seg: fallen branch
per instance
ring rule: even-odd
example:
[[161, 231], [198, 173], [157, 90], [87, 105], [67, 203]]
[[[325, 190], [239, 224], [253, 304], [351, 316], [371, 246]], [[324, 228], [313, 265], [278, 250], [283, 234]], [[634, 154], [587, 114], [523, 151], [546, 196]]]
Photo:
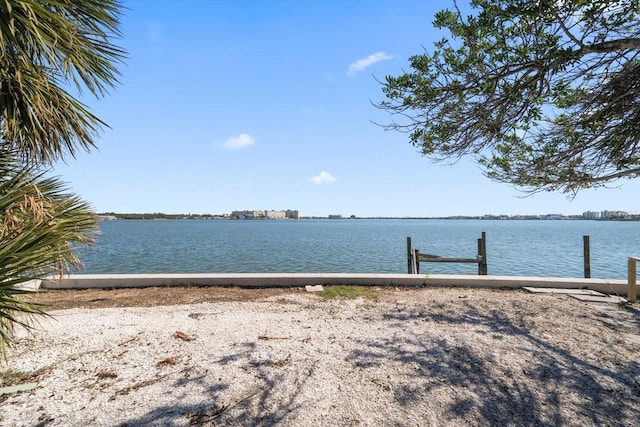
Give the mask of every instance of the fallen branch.
[[289, 337], [285, 337], [269, 336], [263, 335], [258, 337], [258, 340], [284, 340], [289, 339]]
[[133, 385], [116, 391], [109, 399], [109, 401], [115, 400], [118, 396], [122, 395], [126, 395], [135, 390], [151, 385], [160, 381], [168, 375], [162, 375], [162, 376], [152, 379], [140, 382]]
[[233, 408], [260, 393], [264, 389], [259, 389], [253, 393], [239, 400], [231, 405], [224, 405], [216, 410], [210, 414], [195, 414], [191, 413], [187, 416], [190, 418], [190, 425], [201, 425], [204, 423], [212, 421], [218, 418], [224, 414], [228, 409]]

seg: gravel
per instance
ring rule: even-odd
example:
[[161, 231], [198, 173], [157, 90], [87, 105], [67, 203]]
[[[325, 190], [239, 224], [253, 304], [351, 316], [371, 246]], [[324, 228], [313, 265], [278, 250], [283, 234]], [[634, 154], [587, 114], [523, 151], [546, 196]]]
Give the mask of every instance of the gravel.
[[564, 295], [543, 295], [514, 291], [451, 288], [429, 289], [380, 291], [377, 299], [325, 300], [314, 294], [288, 294], [268, 297], [257, 301], [201, 303], [170, 306], [53, 310], [53, 319], [42, 319], [33, 335], [18, 329], [16, 343], [9, 351], [8, 360], [1, 368], [5, 384], [19, 373], [30, 374], [29, 381], [37, 385], [31, 391], [0, 396], [0, 424], [8, 426], [150, 426], [225, 425], [285, 426], [566, 425], [637, 425], [640, 405], [640, 311], [611, 305], [581, 302]]

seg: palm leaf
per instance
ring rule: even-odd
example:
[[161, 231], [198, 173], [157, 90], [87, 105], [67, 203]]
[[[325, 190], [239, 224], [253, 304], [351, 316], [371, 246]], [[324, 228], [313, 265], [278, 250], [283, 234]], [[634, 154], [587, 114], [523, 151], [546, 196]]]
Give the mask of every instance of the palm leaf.
[[67, 190], [60, 179], [49, 177], [43, 167], [69, 155], [94, 147], [96, 135], [105, 124], [68, 91], [73, 90], [80, 94], [87, 89], [94, 97], [102, 97], [117, 83], [118, 71], [116, 66], [124, 59], [124, 51], [112, 44], [112, 39], [119, 37], [120, 0], [0, 0], [0, 352], [4, 353], [4, 345], [10, 341], [12, 329], [16, 325], [28, 327], [31, 316], [44, 314], [39, 306], [26, 302], [21, 297], [27, 292], [19, 287], [24, 282], [52, 274], [60, 274], [81, 263], [74, 251], [74, 247], [91, 244], [95, 236], [97, 221], [89, 205]]
[[119, 36], [119, 10], [121, 6], [119, 0], [85, 0], [81, 2], [65, 0], [41, 0], [35, 1], [5, 0], [0, 3], [0, 47], [2, 51], [0, 58], [0, 133], [2, 140], [23, 153], [30, 162], [51, 163], [67, 154], [74, 156], [79, 148], [87, 150], [95, 145], [94, 139], [101, 126], [105, 125], [80, 102], [61, 87], [70, 84], [80, 92], [84, 88], [97, 97], [105, 95], [108, 88], [117, 83], [118, 71], [116, 66], [126, 56], [123, 50], [111, 44], [110, 39]]
[[60, 274], [69, 271], [71, 267], [80, 267], [80, 261], [73, 249], [79, 245], [89, 245], [94, 241], [97, 230], [97, 219], [89, 205], [76, 196], [68, 192], [64, 184], [57, 178], [47, 177], [45, 172], [23, 164], [15, 158], [13, 162], [5, 156], [0, 162], [0, 353], [4, 353], [4, 344], [9, 343], [14, 324], [28, 328], [31, 316], [45, 314], [39, 306], [25, 301], [21, 298], [30, 291], [18, 288], [21, 284], [53, 274]]

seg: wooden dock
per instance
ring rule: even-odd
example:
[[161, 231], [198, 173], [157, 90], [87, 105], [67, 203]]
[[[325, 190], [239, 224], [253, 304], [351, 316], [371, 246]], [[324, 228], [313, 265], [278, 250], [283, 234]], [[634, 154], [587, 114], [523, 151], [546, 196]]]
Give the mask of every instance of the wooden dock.
[[420, 262], [427, 262], [461, 263], [478, 263], [478, 275], [488, 275], [486, 241], [486, 233], [482, 232], [480, 237], [477, 242], [477, 254], [476, 258], [450, 257], [445, 257], [437, 255], [422, 253], [420, 253], [419, 249], [413, 247], [411, 237], [407, 237], [407, 258], [408, 274], [420, 274]]

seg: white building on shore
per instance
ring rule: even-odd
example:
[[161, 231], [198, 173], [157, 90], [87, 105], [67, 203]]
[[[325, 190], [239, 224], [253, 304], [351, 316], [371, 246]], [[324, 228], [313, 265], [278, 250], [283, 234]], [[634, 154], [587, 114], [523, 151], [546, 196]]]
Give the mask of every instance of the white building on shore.
[[244, 211], [233, 211], [229, 216], [230, 218], [235, 219], [267, 219], [274, 220], [295, 219], [299, 219], [299, 214], [298, 210], [254, 210], [252, 211], [246, 210]]

